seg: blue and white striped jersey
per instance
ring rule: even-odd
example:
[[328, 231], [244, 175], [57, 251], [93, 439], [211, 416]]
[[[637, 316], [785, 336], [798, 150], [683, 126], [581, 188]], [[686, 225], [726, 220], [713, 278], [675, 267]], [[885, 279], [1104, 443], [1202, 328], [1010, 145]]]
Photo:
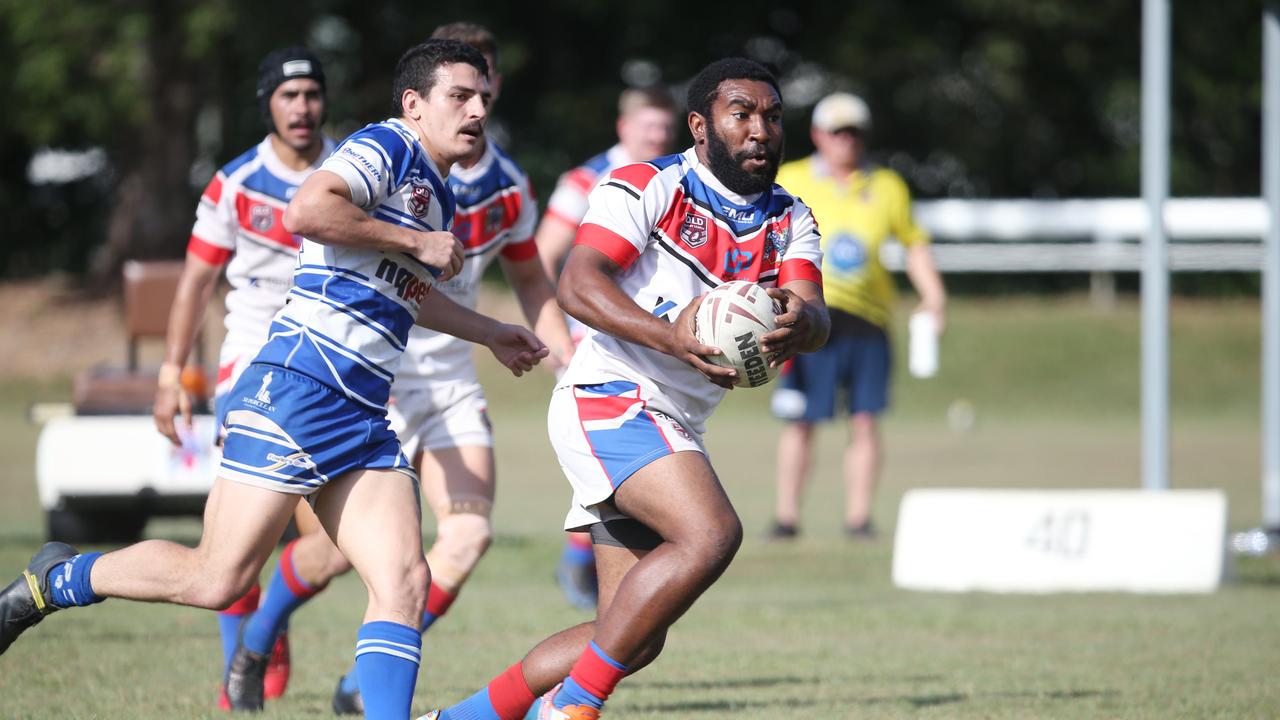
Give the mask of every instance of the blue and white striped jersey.
[[[331, 387], [357, 402], [377, 411], [384, 411], [391, 385], [422, 300], [439, 272], [408, 254], [326, 245], [304, 238], [287, 303], [273, 320], [268, 341], [254, 362], [283, 366]], [[346, 139], [320, 168], [337, 174], [347, 183], [354, 202], [375, 219], [423, 231], [449, 230], [455, 213], [454, 196], [413, 130], [396, 118], [367, 126]]]

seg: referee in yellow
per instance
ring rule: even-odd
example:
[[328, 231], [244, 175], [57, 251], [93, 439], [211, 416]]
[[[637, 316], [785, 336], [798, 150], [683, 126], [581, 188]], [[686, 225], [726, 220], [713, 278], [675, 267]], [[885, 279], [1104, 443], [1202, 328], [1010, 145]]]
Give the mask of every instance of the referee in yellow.
[[888, 328], [894, 296], [894, 282], [880, 260], [881, 245], [891, 235], [906, 248], [907, 275], [922, 300], [917, 311], [932, 314], [939, 332], [943, 329], [946, 298], [943, 282], [930, 254], [928, 234], [913, 221], [909, 190], [896, 172], [869, 164], [865, 152], [872, 125], [869, 107], [860, 97], [838, 92], [824, 97], [814, 108], [810, 130], [815, 152], [810, 157], [781, 166], [777, 182], [812, 208], [822, 233], [824, 291], [831, 318], [830, 340], [822, 351], [794, 358], [773, 398], [773, 412], [787, 423], [778, 444], [777, 503], [771, 538], [784, 539], [797, 536], [800, 499], [809, 471], [814, 425], [835, 416], [838, 395], [843, 397], [849, 416], [849, 443], [844, 452], [842, 467], [846, 487], [845, 528], [850, 539], [874, 537], [869, 512], [881, 462], [878, 416], [887, 408], [891, 364]]

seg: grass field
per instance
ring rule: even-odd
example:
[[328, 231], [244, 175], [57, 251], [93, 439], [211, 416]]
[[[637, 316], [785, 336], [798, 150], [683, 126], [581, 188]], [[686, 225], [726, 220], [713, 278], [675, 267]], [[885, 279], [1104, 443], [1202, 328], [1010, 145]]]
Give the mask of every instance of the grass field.
[[[1212, 596], [1160, 597], [1096, 594], [1039, 597], [917, 594], [894, 589], [889, 580], [892, 528], [899, 498], [911, 486], [1136, 487], [1139, 483], [1138, 312], [1133, 304], [1099, 315], [1081, 300], [957, 301], [942, 349], [942, 373], [929, 382], [898, 375], [895, 412], [886, 420], [887, 466], [876, 510], [881, 540], [851, 544], [840, 536], [839, 428], [829, 428], [821, 435], [816, 477], [806, 506], [804, 536], [790, 545], [760, 540], [770, 517], [776, 425], [767, 415], [767, 393], [735, 391], [709, 426], [712, 457], [742, 516], [749, 536], [728, 574], [675, 626], [662, 659], [623, 686], [609, 703], [608, 718], [1280, 718], [1280, 560], [1239, 560], [1234, 581]], [[525, 381], [494, 378], [489, 393], [499, 441], [498, 541], [452, 611], [428, 635], [415, 712], [454, 702], [481, 686], [546, 634], [585, 618], [564, 604], [551, 579], [567, 492], [544, 437], [545, 377]], [[18, 718], [159, 718], [219, 716], [212, 708], [220, 661], [212, 616], [207, 612], [115, 601], [53, 617], [0, 657], [0, 716]], [[1173, 309], [1173, 486], [1220, 487], [1228, 493], [1233, 530], [1259, 522], [1258, 321], [1256, 303], [1177, 302]], [[364, 600], [358, 581], [346, 576], [294, 617], [294, 675], [287, 698], [269, 704], [265, 718], [326, 717], [333, 684], [349, 662]], [[35, 383], [10, 377], [0, 383], [0, 566], [15, 573], [42, 539], [32, 476], [35, 431], [23, 418], [29, 401], [65, 397], [67, 382]], [[978, 421], [968, 433], [949, 429], [945, 409], [958, 398], [973, 403]], [[149, 533], [194, 542], [199, 526], [191, 521], [154, 522]]]

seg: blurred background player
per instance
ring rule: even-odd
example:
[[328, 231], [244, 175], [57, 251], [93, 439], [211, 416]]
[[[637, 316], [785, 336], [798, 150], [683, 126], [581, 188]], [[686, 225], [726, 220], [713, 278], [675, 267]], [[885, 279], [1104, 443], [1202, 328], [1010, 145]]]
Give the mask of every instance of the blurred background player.
[[[165, 355], [154, 405], [155, 420], [158, 430], [177, 445], [190, 432], [193, 398], [180, 381], [207, 307], [224, 270], [231, 287], [226, 299], [226, 335], [219, 354], [215, 406], [221, 428], [226, 394], [267, 340], [271, 319], [284, 304], [296, 264], [301, 239], [284, 229], [281, 215], [299, 185], [332, 152], [333, 144], [321, 131], [326, 109], [325, 76], [321, 62], [305, 47], [290, 47], [271, 52], [260, 62], [256, 92], [267, 135], [260, 143], [221, 168], [207, 186], [198, 205], [184, 268], [170, 313]], [[258, 607], [260, 595], [257, 583], [248, 593], [218, 615], [225, 669], [230, 663], [241, 621]], [[267, 697], [275, 697], [284, 692], [289, 668], [287, 633], [279, 634], [268, 670]], [[296, 519], [301, 529], [319, 528], [310, 507], [300, 503]], [[305, 586], [315, 568], [291, 571], [297, 586]], [[268, 602], [280, 602], [279, 570], [268, 593]], [[231, 709], [223, 687], [218, 702], [223, 709]], [[288, 567], [293, 544], [286, 548], [282, 565]]]
[[[572, 245], [580, 223], [588, 208], [588, 194], [613, 170], [627, 164], [650, 161], [671, 151], [675, 138], [675, 101], [665, 87], [627, 88], [619, 96], [616, 125], [619, 143], [563, 174], [550, 197], [536, 236], [537, 247], [548, 276], [557, 279], [562, 264]], [[566, 541], [556, 572], [557, 580], [568, 602], [581, 609], [594, 609], [597, 599], [597, 583], [590, 539], [587, 533], [567, 533]], [[588, 328], [569, 316], [569, 326], [575, 342], [584, 338]]]
[[[783, 147], [782, 100], [774, 76], [754, 61], [736, 58], [711, 63], [689, 83], [689, 123], [695, 145], [683, 153], [616, 169], [594, 191], [558, 288], [561, 306], [592, 328], [553, 393], [548, 414], [550, 439], [574, 492], [565, 527], [591, 532], [601, 584], [597, 619], [550, 636], [484, 688], [460, 704], [425, 716], [437, 720], [594, 720], [621, 678], [651, 662], [661, 651], [668, 629], [726, 569], [742, 540], [741, 522], [706, 456], [701, 438], [706, 420], [737, 380], [736, 372], [707, 362], [719, 350], [699, 343], [690, 322], [705, 292], [729, 279], [760, 281], [784, 307], [776, 330], [763, 337], [763, 346], [779, 362], [822, 345], [828, 331], [820, 275], [820, 237], [807, 207], [774, 183]], [[740, 253], [728, 268], [723, 260], [731, 250]], [[584, 428], [582, 433], [559, 432], [565, 426]]]
[[811, 157], [782, 165], [777, 182], [807, 202], [822, 228], [824, 291], [831, 318], [830, 340], [820, 351], [794, 358], [773, 398], [774, 413], [788, 422], [781, 435], [778, 448], [776, 516], [769, 536], [781, 539], [797, 536], [800, 498], [808, 475], [815, 423], [833, 418], [838, 387], [846, 390], [850, 440], [842, 458], [846, 488], [845, 529], [850, 538], [872, 537], [870, 509], [882, 458], [877, 417], [887, 408], [891, 360], [887, 332], [895, 293], [893, 280], [880, 261], [881, 246], [892, 235], [906, 248], [907, 275], [922, 300], [917, 311], [932, 315], [940, 332], [944, 325], [946, 296], [943, 282], [930, 254], [928, 234], [913, 221], [909, 190], [897, 172], [868, 163], [866, 148], [872, 125], [870, 111], [863, 99], [843, 92], [825, 96], [814, 108], [810, 132], [816, 152]]

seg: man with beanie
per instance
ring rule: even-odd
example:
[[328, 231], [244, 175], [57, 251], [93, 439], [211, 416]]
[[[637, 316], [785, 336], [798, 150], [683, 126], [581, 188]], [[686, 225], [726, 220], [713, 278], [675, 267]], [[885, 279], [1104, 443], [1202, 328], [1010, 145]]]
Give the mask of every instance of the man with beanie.
[[[224, 270], [231, 288], [226, 301], [226, 335], [219, 356], [214, 405], [221, 427], [227, 393], [267, 339], [270, 320], [285, 302], [301, 240], [283, 228], [282, 213], [299, 185], [332, 152], [333, 143], [320, 131], [326, 109], [325, 76], [321, 63], [308, 48], [295, 46], [272, 51], [260, 62], [256, 94], [267, 137], [216, 172], [201, 197], [188, 247], [185, 265], [173, 303], [154, 408], [157, 429], [177, 445], [190, 430], [193, 398], [179, 382], [211, 297]], [[218, 614], [226, 672], [243, 622], [258, 608], [261, 594], [256, 582], [248, 593]], [[291, 568], [292, 546], [287, 547], [264, 602], [289, 602], [292, 588], [307, 588], [307, 574], [320, 568]], [[289, 671], [287, 633], [273, 641], [266, 693], [269, 698], [283, 694]], [[301, 503], [297, 514], [300, 527], [319, 527], [307, 505]], [[224, 685], [219, 698], [220, 708], [231, 709]], [[283, 571], [293, 584], [277, 583]]]

